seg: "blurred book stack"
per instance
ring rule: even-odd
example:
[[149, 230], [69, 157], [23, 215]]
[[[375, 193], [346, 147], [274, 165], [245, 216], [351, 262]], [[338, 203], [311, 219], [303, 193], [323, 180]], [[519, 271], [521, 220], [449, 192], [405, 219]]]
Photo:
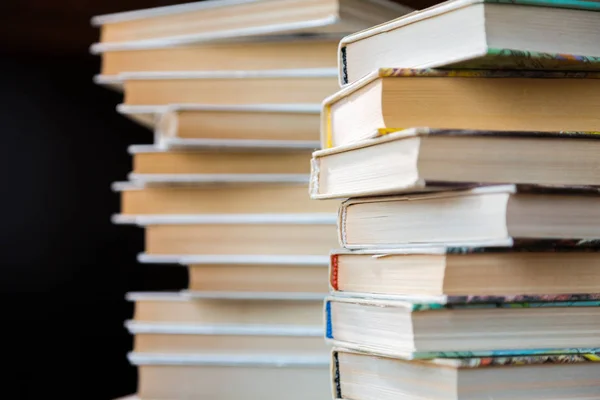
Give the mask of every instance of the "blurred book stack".
[[337, 89], [337, 45], [343, 35], [404, 15], [412, 10], [392, 2], [377, 0], [215, 0], [94, 17], [93, 24], [100, 28], [100, 40], [91, 49], [102, 57], [102, 70], [94, 81], [125, 94], [116, 111], [148, 128], [154, 135], [153, 145], [133, 145], [129, 149], [134, 165], [127, 181], [113, 184], [121, 199], [121, 211], [113, 219], [115, 223], [137, 225], [145, 230], [145, 248], [139, 262], [179, 264], [189, 269], [189, 287], [180, 292], [129, 293], [126, 298], [135, 304], [135, 314], [125, 325], [136, 341], [128, 360], [139, 368], [138, 396], [142, 399], [231, 399], [245, 397], [260, 399], [329, 399], [329, 348], [323, 341], [322, 304], [327, 292], [327, 251], [335, 245], [336, 202], [311, 202], [308, 195], [311, 151], [319, 147], [320, 102]]
[[592, 1], [469, 1], [453, 0], [343, 38], [339, 48], [339, 92], [323, 101], [320, 150], [313, 153], [310, 192], [312, 199], [340, 199], [338, 230], [340, 249], [330, 252], [330, 295], [325, 301], [326, 336], [332, 347], [332, 398], [352, 400], [401, 399], [473, 400], [478, 399], [600, 399], [600, 145], [598, 104], [600, 99], [600, 5]]

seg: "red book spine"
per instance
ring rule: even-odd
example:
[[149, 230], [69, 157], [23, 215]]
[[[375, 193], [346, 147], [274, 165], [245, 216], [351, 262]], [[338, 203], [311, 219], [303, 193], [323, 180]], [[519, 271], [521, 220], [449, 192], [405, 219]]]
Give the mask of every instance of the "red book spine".
[[334, 290], [338, 290], [338, 256], [339, 255], [335, 254], [330, 256], [330, 282], [331, 286]]

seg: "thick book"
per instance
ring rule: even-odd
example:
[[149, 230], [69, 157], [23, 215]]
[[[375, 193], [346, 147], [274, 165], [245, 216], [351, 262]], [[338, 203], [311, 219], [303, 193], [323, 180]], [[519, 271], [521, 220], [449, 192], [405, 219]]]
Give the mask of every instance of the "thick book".
[[168, 150], [152, 145], [133, 145], [127, 149], [132, 156], [133, 168], [131, 173], [138, 176], [148, 174], [174, 175], [181, 174], [207, 174], [211, 175], [232, 174], [251, 174], [306, 175], [310, 173], [310, 160], [311, 151], [307, 149], [225, 149], [211, 148], [207, 149], [193, 148], [180, 148]]
[[354, 82], [380, 67], [476, 69], [575, 70], [600, 70], [600, 45], [597, 40], [600, 33], [600, 5], [595, 1], [552, 1], [540, 0], [528, 1], [482, 0], [451, 0], [350, 35], [342, 39], [339, 48], [340, 83], [343, 85]]
[[582, 353], [553, 355], [531, 355], [500, 357], [437, 359], [429, 361], [409, 361], [339, 348], [332, 351], [333, 399], [401, 399], [412, 400], [433, 399], [456, 400], [501, 399], [507, 400], [522, 399], [558, 400], [569, 399], [597, 399], [600, 391], [600, 352], [581, 351]]
[[523, 302], [503, 302], [496, 299], [486, 303], [463, 300], [459, 303], [436, 303], [403, 296], [390, 296], [373, 298], [368, 296], [354, 297], [338, 294], [327, 299], [325, 304], [326, 324], [326, 338], [336, 346], [382, 354], [405, 359], [420, 359], [516, 355], [537, 353], [550, 354], [578, 353], [583, 349], [600, 349], [600, 294], [576, 295], [570, 298], [546, 296], [532, 296]]
[[183, 185], [152, 186], [138, 185], [128, 182], [119, 182], [114, 185], [114, 189], [121, 195], [120, 214], [123, 219], [135, 216], [166, 215], [223, 214], [280, 214], [329, 213], [333, 215], [337, 212], [339, 205], [335, 200], [315, 202], [310, 200], [307, 194], [307, 188], [305, 183], [274, 182], [248, 183], [243, 182]]
[[100, 27], [100, 40], [90, 48], [96, 53], [126, 48], [152, 48], [166, 43], [177, 44], [224, 40], [256, 39], [267, 36], [299, 34], [348, 34], [411, 12], [410, 8], [385, 0], [214, 0], [95, 16], [91, 21], [93, 26]]
[[383, 68], [375, 71], [327, 98], [323, 103], [321, 135], [323, 148], [336, 147], [407, 128], [422, 127], [459, 130], [577, 132], [598, 131], [600, 120], [595, 105], [600, 99], [600, 72], [540, 71], [518, 70], [454, 70]]
[[171, 256], [220, 254], [227, 255], [261, 255], [265, 254], [295, 256], [326, 254], [337, 243], [335, 215], [305, 214], [296, 215], [276, 214], [237, 214], [209, 215], [174, 215], [138, 217], [121, 222], [137, 224], [145, 229], [145, 252], [150, 255], [167, 255]]
[[192, 104], [175, 104], [151, 107], [119, 105], [116, 110], [123, 115], [154, 131], [154, 142], [156, 146], [167, 149], [210, 148], [217, 147], [239, 149], [245, 148], [266, 149], [285, 149], [289, 148], [314, 149], [319, 147], [320, 104], [278, 104], [222, 105]]
[[600, 188], [566, 188], [512, 185], [491, 185], [468, 190], [453, 190], [435, 193], [394, 196], [384, 196], [350, 199], [342, 203], [339, 213], [339, 238], [341, 246], [351, 249], [385, 249], [410, 245], [436, 244], [440, 245], [480, 247], [489, 244], [509, 246], [519, 240], [576, 240], [587, 241], [600, 240]]
[[262, 325], [258, 326], [236, 325], [210, 325], [147, 323], [143, 322], [127, 321], [125, 325], [130, 334], [134, 335], [134, 341], [133, 352], [140, 354], [178, 354], [182, 355], [191, 354], [232, 354], [250, 356], [281, 356], [285, 355], [291, 356], [327, 355], [328, 347], [323, 340], [323, 326], [290, 327]]
[[152, 48], [132, 49], [128, 46], [101, 53], [102, 59], [99, 81], [111, 80], [119, 82], [119, 74], [126, 72], [190, 71], [299, 69], [312, 68], [337, 68], [336, 52], [339, 38], [323, 36], [290, 37], [286, 38], [280, 37], [258, 41], [232, 42], [218, 42], [182, 45], [174, 45], [167, 41], [162, 45]]
[[600, 159], [596, 156], [600, 148], [600, 135], [596, 133], [504, 132], [482, 131], [442, 130], [423, 128], [414, 128], [340, 147], [313, 152], [310, 185], [310, 194], [313, 199], [359, 197], [389, 194], [410, 193], [472, 186], [477, 183], [498, 184], [517, 184], [567, 186], [600, 186]]
[[344, 294], [360, 293], [372, 295], [389, 295], [414, 296], [441, 303], [455, 303], [468, 300], [484, 302], [495, 301], [525, 301], [531, 296], [547, 295], [573, 297], [567, 293], [592, 293], [600, 290], [600, 242], [572, 241], [529, 241], [525, 240], [510, 247], [410, 247], [403, 249], [369, 250], [334, 250], [330, 256], [329, 284], [332, 291]]
[[255, 104], [279, 104], [318, 103], [338, 89], [336, 70], [328, 68], [309, 69], [246, 71], [152, 72], [134, 72], [121, 74], [125, 94], [123, 104], [128, 105], [141, 105], [146, 106], [190, 103], [195, 104], [232, 105]]
[[232, 298], [226, 299], [223, 295], [206, 296], [202, 299], [195, 299], [184, 293], [172, 292], [132, 292], [127, 294], [127, 300], [134, 303], [134, 315], [132, 320], [136, 323], [152, 324], [157, 330], [157, 325], [166, 326], [171, 326], [175, 325], [184, 327], [213, 325], [226, 326], [234, 325], [252, 327], [264, 325], [286, 327], [286, 329], [299, 328], [310, 326], [315, 327], [322, 327], [323, 323], [322, 314], [323, 298], [318, 298], [309, 299], [299, 296], [295, 299], [291, 297], [268, 300], [249, 297], [243, 298]]
[[294, 356], [250, 355], [225, 354], [221, 355], [207, 354], [188, 355], [182, 354], [147, 354], [129, 353], [129, 362], [138, 368], [138, 393], [141, 399], [236, 399], [247, 397], [255, 399], [278, 400], [285, 398], [291, 400], [329, 400], [331, 395], [330, 382], [329, 355]]

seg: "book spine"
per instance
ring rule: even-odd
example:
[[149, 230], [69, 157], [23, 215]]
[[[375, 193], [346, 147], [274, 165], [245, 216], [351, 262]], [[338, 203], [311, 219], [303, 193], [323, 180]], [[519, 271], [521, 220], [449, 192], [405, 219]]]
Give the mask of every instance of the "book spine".
[[319, 193], [320, 166], [319, 163], [320, 163], [319, 158], [312, 157], [311, 162], [311, 171], [309, 181], [309, 193], [310, 197], [314, 199], [318, 197]]
[[345, 46], [341, 46], [340, 49], [339, 53], [340, 71], [340, 86], [344, 86], [344, 85], [348, 84], [349, 80], [348, 78], [347, 63], [347, 51]]
[[333, 350], [332, 353], [332, 359], [331, 363], [332, 369], [331, 373], [332, 381], [332, 387], [333, 391], [334, 399], [342, 399], [341, 381], [340, 377], [339, 364], [339, 355], [338, 351]]
[[332, 290], [337, 291], [339, 290], [338, 281], [338, 268], [339, 256], [336, 254], [332, 254], [330, 257], [330, 286]]
[[338, 213], [338, 239], [341, 246], [345, 248], [347, 247], [346, 222], [347, 218], [347, 205], [344, 201], [340, 206]]
[[325, 307], [325, 333], [326, 339], [334, 339], [332, 329], [331, 307], [331, 302], [328, 300], [326, 300]]

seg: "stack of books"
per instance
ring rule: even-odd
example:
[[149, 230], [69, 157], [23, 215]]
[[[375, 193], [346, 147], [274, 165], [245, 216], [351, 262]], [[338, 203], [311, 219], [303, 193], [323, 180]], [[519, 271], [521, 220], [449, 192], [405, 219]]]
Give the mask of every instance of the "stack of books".
[[180, 292], [129, 293], [126, 298], [135, 304], [135, 315], [125, 326], [136, 339], [128, 360], [139, 368], [138, 396], [142, 399], [235, 399], [245, 397], [260, 399], [324, 399], [329, 397], [329, 350], [323, 341], [322, 303], [327, 293], [327, 251], [335, 244], [336, 202], [313, 203], [307, 195], [311, 152], [319, 146], [320, 100], [337, 90], [337, 46], [341, 36], [413, 11], [390, 1], [324, 0], [216, 0], [95, 17], [93, 23], [101, 28], [101, 39], [91, 49], [102, 56], [102, 69], [95, 82], [124, 92], [124, 100], [116, 110], [154, 132], [154, 144], [130, 146], [134, 166], [126, 181], [113, 184], [123, 203], [113, 222], [144, 227], [146, 247], [138, 259], [144, 263], [181, 264], [189, 269], [189, 286]]
[[600, 115], [600, 7], [597, 2], [489, 1], [451, 1], [349, 36], [341, 40], [339, 57], [341, 90], [323, 102], [321, 134], [322, 149], [313, 153], [310, 192], [312, 199], [342, 199], [338, 217], [339, 249], [330, 255], [330, 296], [325, 300], [326, 337], [333, 346], [331, 359], [333, 398], [346, 400], [411, 399], [473, 400], [478, 399], [600, 399]]

